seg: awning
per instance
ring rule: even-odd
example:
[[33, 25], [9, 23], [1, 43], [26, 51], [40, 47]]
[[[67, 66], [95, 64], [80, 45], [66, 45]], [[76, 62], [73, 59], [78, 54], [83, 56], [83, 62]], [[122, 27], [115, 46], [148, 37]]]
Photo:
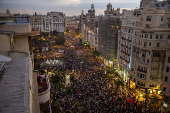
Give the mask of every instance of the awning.
[[130, 103], [137, 103], [132, 99], [127, 99], [128, 103], [132, 104]]

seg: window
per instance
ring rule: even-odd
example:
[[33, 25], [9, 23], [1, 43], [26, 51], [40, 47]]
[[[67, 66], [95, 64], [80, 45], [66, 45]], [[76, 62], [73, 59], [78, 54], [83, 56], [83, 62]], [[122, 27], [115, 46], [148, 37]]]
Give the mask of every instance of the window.
[[168, 77], [166, 75], [165, 77], [165, 81], [167, 82], [168, 81]]
[[170, 39], [170, 35], [169, 36], [168, 34], [167, 39]]
[[166, 72], [169, 72], [169, 67], [167, 67]]
[[170, 64], [170, 57], [168, 57], [168, 61]]
[[147, 63], [149, 63], [149, 59], [147, 59]]
[[163, 39], [163, 34], [161, 34], [160, 37], [160, 39]]
[[148, 51], [148, 55], [150, 55], [150, 51]]
[[153, 63], [159, 63], [159, 61], [157, 60], [153, 60]]
[[144, 42], [144, 46], [147, 46], [147, 42]]
[[157, 43], [157, 47], [160, 47], [160, 43]]
[[148, 34], [145, 34], [145, 38], [148, 38]]
[[152, 17], [153, 16], [147, 16], [146, 21], [151, 21]]
[[150, 24], [146, 24], [146, 27], [150, 27]]
[[159, 52], [154, 52], [153, 55], [153, 57], [160, 57], [161, 56]]
[[163, 16], [161, 16], [161, 21], [163, 21]]
[[166, 91], [166, 86], [164, 85], [163, 91]]
[[150, 39], [152, 39], [152, 35], [150, 35]]
[[157, 33], [156, 35], [156, 39], [158, 39], [159, 35]]
[[152, 67], [151, 70], [157, 70], [157, 68], [156, 67]]
[[151, 42], [149, 42], [149, 46], [151, 46]]

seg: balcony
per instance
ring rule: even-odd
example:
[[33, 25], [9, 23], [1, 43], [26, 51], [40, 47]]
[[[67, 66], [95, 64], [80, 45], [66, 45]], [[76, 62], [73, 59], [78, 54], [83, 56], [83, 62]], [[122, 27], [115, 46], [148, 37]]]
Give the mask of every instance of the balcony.
[[157, 87], [157, 85], [152, 85], [154, 84], [150, 85], [148, 86], [150, 87]]
[[146, 70], [142, 70], [139, 68], [137, 68], [137, 71], [145, 73], [147, 73], [147, 71]]
[[153, 80], [158, 80], [158, 77], [156, 77], [150, 76], [150, 79]]
[[145, 83], [143, 83], [137, 82], [137, 86], [138, 85], [145, 87]]
[[48, 75], [41, 75], [37, 80], [38, 84], [38, 88], [39, 100], [40, 104], [42, 101], [43, 103], [47, 102], [50, 98], [50, 85], [49, 80], [47, 76]]

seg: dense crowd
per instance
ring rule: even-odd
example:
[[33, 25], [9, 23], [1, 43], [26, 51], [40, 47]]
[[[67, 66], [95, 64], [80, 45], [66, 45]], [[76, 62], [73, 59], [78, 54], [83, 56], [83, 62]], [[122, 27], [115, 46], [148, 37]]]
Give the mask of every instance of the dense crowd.
[[[68, 68], [75, 71], [75, 72], [79, 73], [79, 78], [75, 80], [74, 88], [76, 91], [75, 93], [71, 93], [71, 91], [68, 95], [65, 90], [54, 85], [51, 89], [51, 95], [53, 99], [53, 101], [56, 101], [58, 105], [59, 109], [60, 112], [67, 113], [72, 113], [70, 112], [76, 113], [80, 112], [89, 113], [117, 113], [144, 112], [144, 103], [140, 103], [130, 104], [127, 102], [127, 98], [133, 98], [132, 94], [127, 94], [125, 90], [125, 88], [123, 92], [120, 91], [119, 87], [115, 86], [112, 82], [107, 79], [106, 78], [105, 71], [106, 67], [103, 65], [101, 65], [101, 62], [97, 62], [91, 59], [93, 56], [89, 54], [86, 55], [83, 59], [79, 58], [75, 51], [77, 50], [68, 49], [64, 51], [68, 58], [65, 62], [66, 65], [61, 69], [68, 69]], [[77, 47], [77, 44], [73, 45]], [[100, 69], [98, 68], [94, 68], [96, 67], [100, 67]]]

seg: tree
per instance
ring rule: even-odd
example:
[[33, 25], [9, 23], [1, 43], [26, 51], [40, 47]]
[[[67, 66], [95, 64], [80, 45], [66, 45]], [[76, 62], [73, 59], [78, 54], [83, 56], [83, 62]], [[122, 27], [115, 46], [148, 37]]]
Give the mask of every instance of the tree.
[[54, 74], [56, 75], [52, 75], [50, 78], [50, 79], [53, 83], [53, 84], [61, 82], [64, 82], [63, 78], [62, 80], [62, 75], [60, 74]]

